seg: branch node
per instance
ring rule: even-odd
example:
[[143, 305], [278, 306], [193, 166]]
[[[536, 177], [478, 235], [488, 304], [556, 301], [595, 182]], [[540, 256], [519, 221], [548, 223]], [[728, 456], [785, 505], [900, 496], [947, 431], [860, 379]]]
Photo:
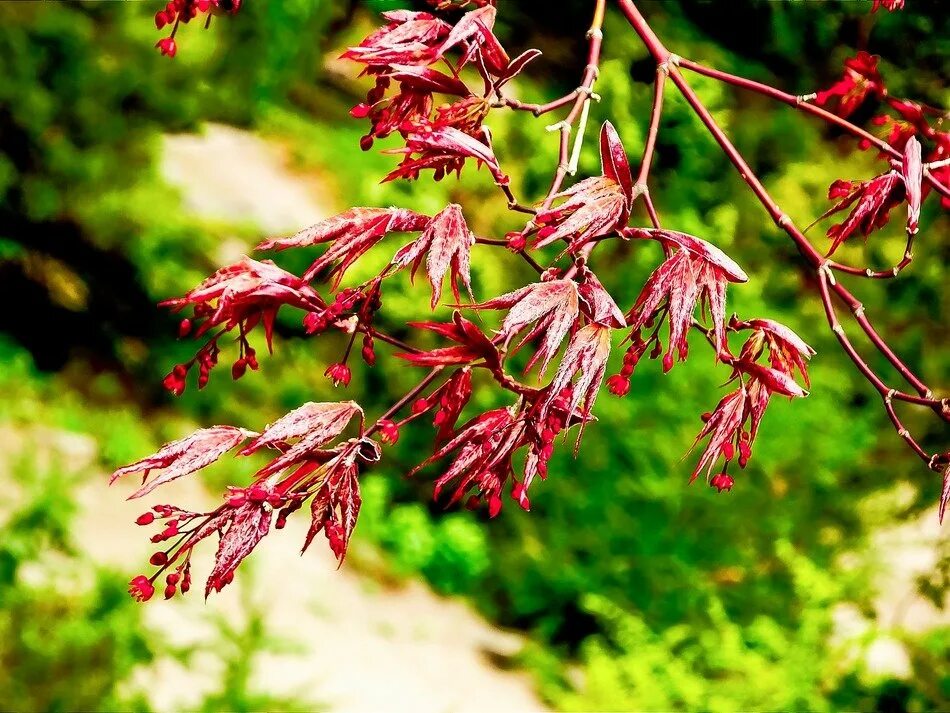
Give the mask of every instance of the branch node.
[[648, 185], [644, 182], [637, 182], [632, 188], [633, 200], [642, 195], [649, 195], [649, 190]]
[[679, 55], [671, 53], [665, 61], [661, 62], [658, 66], [658, 71], [666, 75], [669, 75], [671, 66], [679, 66], [681, 58]]
[[523, 233], [528, 233], [536, 229], [537, 225], [533, 219], [529, 219], [526, 223], [524, 228]]
[[831, 328], [833, 332], [843, 338], [845, 334], [844, 330], [841, 324], [836, 322], [832, 326]]
[[781, 213], [775, 220], [776, 224], [780, 227], [784, 229], [790, 228], [793, 224], [791, 218], [787, 214]]
[[859, 318], [864, 315], [864, 311], [865, 309], [863, 303], [858, 303], [851, 309], [854, 315]]
[[887, 391], [887, 392], [884, 398], [885, 401], [889, 406], [892, 402], [893, 398], [897, 392], [892, 388]]
[[898, 435], [902, 438], [906, 439], [910, 436], [909, 431], [905, 428], [900, 428], [898, 431]]
[[598, 78], [600, 73], [599, 66], [595, 64], [589, 64], [585, 66], [585, 71], [590, 71], [592, 74], [595, 80]]
[[550, 132], [561, 131], [565, 131], [569, 133], [572, 129], [571, 124], [564, 120], [555, 123], [547, 126], [546, 131]]
[[598, 27], [593, 27], [587, 31], [586, 36], [587, 39], [593, 39], [595, 38], [599, 40], [603, 38], [603, 34], [602, 30]]
[[558, 170], [572, 175], [575, 173], [571, 169], [569, 163], [560, 162], [557, 166]]
[[892, 268], [892, 273], [895, 278], [900, 272], [901, 268], [897, 266], [896, 266]]
[[826, 260], [818, 267], [817, 271], [820, 276], [827, 280], [829, 284], [833, 286], [836, 285], [836, 279], [833, 273], [830, 262]]
[[800, 104], [817, 99], [817, 93], [809, 93], [811, 94], [800, 95], [796, 96], [796, 103]]

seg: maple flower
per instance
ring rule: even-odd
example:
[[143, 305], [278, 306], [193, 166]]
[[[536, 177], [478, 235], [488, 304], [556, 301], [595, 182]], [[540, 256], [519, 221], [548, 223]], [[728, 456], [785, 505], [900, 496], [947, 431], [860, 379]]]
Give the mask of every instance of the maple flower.
[[580, 299], [577, 283], [569, 279], [554, 279], [535, 283], [473, 306], [480, 310], [509, 309], [498, 333], [502, 337], [506, 348], [515, 336], [527, 329], [527, 333], [516, 347], [515, 352], [529, 341], [541, 337], [540, 345], [526, 367], [526, 371], [540, 361], [542, 375], [565, 338], [575, 325], [580, 313]]
[[355, 207], [323, 220], [288, 237], [264, 241], [257, 246], [258, 250], [283, 250], [326, 243], [332, 244], [304, 273], [303, 280], [310, 281], [325, 270], [330, 270], [328, 277], [333, 277], [335, 286], [339, 284], [347, 270], [365, 253], [390, 232], [412, 232], [423, 230], [429, 222], [429, 217], [407, 209]]
[[856, 56], [846, 59], [844, 63], [845, 69], [844, 75], [829, 89], [817, 92], [816, 103], [827, 108], [842, 118], [847, 118], [862, 104], [869, 95], [873, 94], [879, 99], [883, 99], [887, 93], [883, 80], [877, 68], [878, 57], [859, 50]]
[[425, 257], [427, 272], [432, 289], [431, 308], [435, 308], [441, 296], [443, 279], [450, 272], [450, 284], [456, 302], [460, 302], [459, 279], [463, 283], [471, 297], [470, 251], [476, 240], [466, 223], [460, 205], [450, 204], [428, 222], [420, 237], [397, 252], [390, 263], [393, 268], [399, 270], [411, 265], [413, 276]]
[[351, 371], [347, 365], [343, 363], [331, 364], [325, 371], [323, 375], [329, 378], [335, 387], [339, 387], [341, 384], [345, 387], [349, 385], [351, 378]]
[[676, 250], [650, 276], [628, 316], [628, 322], [632, 328], [633, 350], [639, 349], [638, 358], [651, 340], [656, 342], [658, 355], [659, 343], [656, 331], [648, 341], [640, 340], [639, 333], [644, 327], [665, 315], [669, 325], [669, 346], [663, 359], [663, 369], [668, 372], [673, 366], [673, 350], [677, 350], [680, 362], [686, 358], [688, 351], [687, 338], [697, 304], [711, 316], [712, 332], [717, 352], [721, 351], [725, 343], [725, 320], [726, 286], [728, 282], [738, 283], [747, 281], [747, 276], [737, 264], [718, 248], [707, 242], [684, 233], [667, 230], [634, 228], [624, 230], [625, 237], [648, 238], [660, 241], [668, 249]]
[[222, 334], [238, 327], [240, 355], [232, 374], [237, 378], [242, 374], [245, 366], [257, 367], [255, 353], [247, 339], [247, 334], [259, 323], [263, 323], [268, 350], [272, 351], [273, 327], [279, 308], [285, 305], [307, 310], [324, 308], [323, 300], [304, 280], [276, 266], [270, 261], [258, 261], [245, 257], [238, 262], [220, 269], [182, 297], [163, 301], [159, 304], [177, 312], [192, 304], [195, 318], [182, 321], [181, 333], [200, 337], [215, 327], [223, 327], [198, 352], [190, 362], [177, 365], [165, 380], [165, 387], [179, 395], [184, 391], [186, 374], [195, 363], [199, 363], [198, 387], [202, 388], [207, 383], [210, 370], [216, 365], [219, 351], [217, 343]]
[[895, 169], [866, 181], [854, 181], [836, 180], [829, 189], [828, 199], [838, 201], [817, 219], [819, 221], [833, 214], [851, 208], [850, 213], [844, 221], [830, 227], [826, 234], [833, 241], [827, 254], [832, 255], [841, 244], [859, 230], [865, 238], [874, 230], [888, 224], [890, 210], [906, 199], [908, 204], [907, 232], [911, 234], [917, 233], [922, 193], [922, 167], [920, 142], [912, 136], [905, 145], [903, 160], [900, 171]]
[[210, 23], [212, 16], [219, 15], [234, 15], [241, 9], [242, 0], [169, 0], [163, 9], [157, 12], [154, 17], [156, 28], [160, 29], [170, 24], [174, 25], [171, 36], [162, 39], [156, 45], [164, 56], [174, 57], [177, 51], [176, 44], [174, 38], [177, 33], [180, 24], [187, 24], [200, 14], [206, 16], [204, 23], [206, 28]]
[[710, 486], [716, 488], [718, 492], [730, 491], [734, 485], [734, 478], [727, 473], [723, 472], [712, 477], [710, 481]]
[[629, 164], [622, 143], [610, 121], [603, 123], [600, 136], [600, 151], [602, 176], [587, 178], [555, 196], [567, 200], [558, 207], [539, 212], [534, 219], [535, 224], [543, 226], [539, 231], [535, 247], [542, 247], [562, 239], [568, 240], [568, 250], [573, 251], [591, 239], [608, 234], [626, 225], [633, 202], [633, 184]]

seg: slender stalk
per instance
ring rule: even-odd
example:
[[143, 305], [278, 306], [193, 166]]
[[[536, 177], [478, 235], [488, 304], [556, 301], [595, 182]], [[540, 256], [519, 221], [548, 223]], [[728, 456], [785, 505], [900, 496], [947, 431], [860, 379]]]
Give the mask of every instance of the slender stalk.
[[[807, 101], [803, 97], [790, 94], [765, 84], [709, 67], [681, 57], [678, 63], [680, 67], [734, 86], [754, 92], [791, 106], [807, 114], [817, 117], [865, 141], [893, 159], [902, 159], [902, 153], [888, 143], [845, 119]], [[929, 164], [925, 166], [924, 177], [937, 192], [944, 196], [950, 196], [950, 188], [941, 183], [930, 173], [929, 168], [939, 167], [939, 165]]]
[[385, 413], [380, 416], [374, 424], [364, 432], [363, 436], [369, 438], [381, 428], [381, 421], [388, 420], [399, 411], [418, 397], [420, 393], [432, 383], [437, 378], [444, 368], [443, 366], [436, 366], [414, 387], [388, 409]]

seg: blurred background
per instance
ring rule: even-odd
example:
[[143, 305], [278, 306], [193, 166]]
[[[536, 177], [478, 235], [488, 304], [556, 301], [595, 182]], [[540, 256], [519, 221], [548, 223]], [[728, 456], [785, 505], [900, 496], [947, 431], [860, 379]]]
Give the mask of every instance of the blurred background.
[[[730, 292], [730, 310], [786, 322], [816, 348], [809, 399], [774, 403], [764, 421], [753, 460], [730, 494], [687, 483], [691, 460], [681, 460], [728, 375], [700, 352], [664, 377], [655, 362], [641, 365], [626, 400], [603, 395], [576, 461], [561, 447], [527, 514], [509, 503], [497, 519], [433, 503], [429, 476], [403, 477], [432, 443], [428, 426], [412, 427], [363, 480], [364, 505], [351, 554], [340, 572], [322, 546], [299, 558], [300, 529], [269, 536], [224, 594], [135, 605], [125, 590], [150, 553], [146, 533], [132, 522], [148, 503], [126, 503], [127, 485], [107, 486], [107, 473], [202, 425], [225, 423], [257, 428], [306, 401], [339, 399], [322, 374], [343, 348], [342, 335], [304, 339], [299, 314], [281, 313], [275, 356], [261, 358], [261, 371], [232, 384], [223, 366], [205, 390], [175, 399], [161, 389], [162, 376], [196, 347], [176, 340], [176, 320], [154, 304], [183, 292], [266, 237], [287, 234], [352, 205], [396, 205], [432, 212], [456, 200], [477, 234], [497, 237], [520, 227], [485, 174], [469, 168], [460, 181], [379, 184], [396, 157], [358, 148], [365, 124], [347, 116], [367, 88], [337, 56], [379, 24], [377, 12], [409, 3], [249, 0], [234, 19], [181, 29], [176, 60], [154, 51], [156, 3], [0, 2], [0, 577], [0, 701], [16, 710], [674, 710], [946, 710], [950, 705], [950, 618], [946, 612], [950, 543], [935, 523], [939, 482], [899, 443], [873, 393], [838, 350], [790, 243], [774, 228], [675, 92], [668, 90], [652, 187], [666, 225], [708, 238], [731, 253], [752, 278]], [[891, 93], [947, 107], [949, 17], [940, 1], [910, 0], [905, 12], [868, 14], [868, 2], [641, 2], [659, 35], [679, 53], [803, 94], [829, 85], [856, 48], [879, 53]], [[805, 225], [824, 211], [830, 182], [876, 174], [875, 156], [855, 150], [852, 141], [781, 106], [694, 77], [694, 84], [789, 214]], [[916, 260], [899, 281], [854, 288], [911, 362], [940, 386], [950, 383], [947, 216], [928, 200]], [[528, 102], [551, 99], [577, 86], [590, 2], [500, 2], [498, 33], [513, 56], [529, 46], [545, 53], [512, 88]], [[612, 11], [589, 134], [610, 116], [633, 157], [640, 153], [649, 111], [653, 66], [636, 38]], [[490, 118], [498, 155], [525, 200], [543, 196], [556, 160], [556, 138], [542, 129], [550, 120], [496, 111]], [[378, 415], [419, 376], [381, 349], [377, 368], [357, 367], [347, 396]], [[622, 305], [629, 305], [659, 256], [619, 246], [597, 252], [601, 277]], [[197, 509], [249, 475], [229, 459], [205, 474], [172, 485], [160, 498]], [[488, 248], [474, 256], [475, 295], [496, 295], [531, 279], [512, 254]], [[385, 292], [384, 329], [405, 336], [405, 321], [424, 317], [425, 287], [397, 281]], [[899, 225], [844, 250], [843, 258], [891, 265], [904, 249]], [[929, 447], [946, 446], [946, 428], [910, 407], [905, 418]], [[593, 139], [581, 160], [581, 175], [598, 171]], [[472, 409], [494, 407], [501, 395], [479, 390]], [[313, 254], [279, 257], [291, 271], [307, 265]], [[823, 229], [809, 233], [824, 248]]]

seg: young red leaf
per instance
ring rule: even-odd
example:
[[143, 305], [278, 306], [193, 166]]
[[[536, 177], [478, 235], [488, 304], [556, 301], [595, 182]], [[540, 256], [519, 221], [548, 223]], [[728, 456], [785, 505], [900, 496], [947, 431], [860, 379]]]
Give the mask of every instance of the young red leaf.
[[543, 54], [537, 49], [529, 49], [524, 52], [512, 60], [505, 69], [500, 78], [496, 81], [495, 85], [496, 89], [499, 89], [520, 74], [528, 64]]
[[624, 147], [614, 127], [610, 122], [606, 120], [602, 127], [600, 135], [600, 156], [603, 175], [620, 185], [627, 200], [628, 206], [632, 205], [633, 199], [633, 181], [629, 164]]
[[384, 76], [400, 82], [416, 91], [433, 92], [461, 96], [469, 96], [471, 92], [465, 83], [458, 79], [428, 67], [405, 65], [392, 65]]
[[529, 362], [527, 370], [540, 360], [542, 374], [567, 335], [575, 324], [579, 315], [579, 297], [577, 285], [573, 280], [558, 279], [533, 284], [479, 304], [472, 306], [476, 309], [510, 309], [499, 331], [506, 347], [517, 334], [529, 326], [534, 325], [516, 348], [522, 347], [527, 341], [543, 334], [540, 346]]
[[905, 188], [905, 194], [908, 206], [907, 230], [909, 234], [914, 234], [918, 231], [921, 203], [923, 176], [923, 171], [921, 155], [921, 146], [916, 137], [910, 137], [905, 146], [902, 164], [902, 177]]
[[475, 237], [468, 228], [460, 207], [456, 204], [450, 204], [430, 221], [418, 239], [401, 249], [394, 257], [391, 264], [397, 271], [411, 264], [413, 276], [421, 263], [423, 256], [426, 256], [426, 268], [432, 288], [431, 309], [435, 308], [441, 296], [443, 278], [451, 270], [450, 284], [457, 303], [460, 299], [458, 280], [462, 281], [471, 296], [470, 251], [475, 242]]
[[476, 325], [455, 312], [451, 323], [410, 323], [410, 326], [434, 332], [456, 342], [461, 346], [440, 348], [424, 352], [396, 353], [396, 357], [404, 359], [417, 366], [442, 366], [460, 364], [470, 364], [480, 359], [484, 359], [489, 368], [493, 370], [500, 369], [500, 356], [494, 343], [486, 337]]
[[151, 470], [164, 469], [162, 473], [153, 479], [131, 495], [129, 499], [140, 497], [149, 493], [160, 485], [197, 471], [218, 460], [221, 456], [257, 434], [243, 429], [230, 426], [214, 426], [209, 428], [201, 429], [184, 438], [167, 443], [153, 455], [116, 470], [111, 476], [110, 483], [122, 476], [131, 473], [143, 472], [143, 478], [147, 478]]
[[361, 42], [359, 46], [347, 49], [340, 57], [365, 64], [371, 67], [387, 67], [394, 64], [403, 65], [427, 65], [437, 60], [441, 53], [440, 46], [452, 29], [452, 26], [428, 13], [400, 10], [383, 13], [383, 17], [389, 20], [389, 24], [372, 33]]
[[213, 569], [207, 580], [205, 593], [206, 599], [212, 590], [219, 592], [232, 581], [235, 570], [269, 532], [272, 510], [263, 506], [259, 503], [248, 502], [235, 510], [226, 529], [221, 534]]
[[430, 219], [411, 210], [394, 208], [361, 208], [357, 207], [323, 220], [289, 237], [268, 240], [258, 245], [258, 250], [282, 250], [331, 242], [330, 248], [312, 264], [303, 277], [308, 281], [325, 269], [335, 265], [333, 271], [337, 285], [351, 265], [387, 234], [393, 232], [412, 232], [423, 230]]

